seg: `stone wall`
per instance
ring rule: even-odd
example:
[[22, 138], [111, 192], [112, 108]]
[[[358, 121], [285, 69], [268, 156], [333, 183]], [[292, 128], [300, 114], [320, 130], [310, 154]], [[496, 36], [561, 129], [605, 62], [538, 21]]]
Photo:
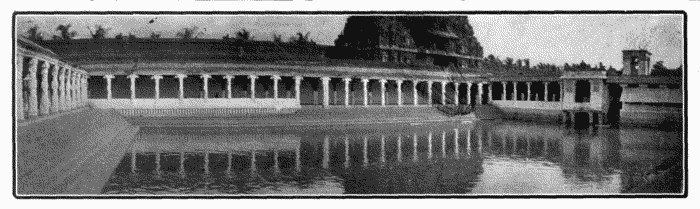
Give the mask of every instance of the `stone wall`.
[[506, 118], [510, 119], [519, 120], [532, 120], [558, 122], [560, 121], [561, 113], [562, 113], [561, 106], [561, 102], [528, 101], [507, 101], [497, 100], [492, 102], [492, 104], [500, 109], [504, 113]]

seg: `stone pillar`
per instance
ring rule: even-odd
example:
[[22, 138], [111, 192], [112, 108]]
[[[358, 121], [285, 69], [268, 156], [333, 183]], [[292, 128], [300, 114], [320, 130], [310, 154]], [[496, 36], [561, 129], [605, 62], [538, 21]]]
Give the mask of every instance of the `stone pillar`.
[[386, 89], [385, 85], [387, 81], [386, 79], [382, 79], [378, 80], [380, 81], [381, 99], [381, 106], [386, 106], [386, 96], [385, 98], [386, 93]]
[[446, 87], [447, 81], [441, 81], [441, 103], [442, 105], [446, 105]]
[[132, 74], [127, 77], [130, 78], [131, 85], [130, 87], [131, 93], [131, 97], [132, 103], [136, 98], [136, 92], [135, 87], [136, 83], [135, 82], [138, 75], [134, 74]]
[[65, 73], [67, 69], [65, 67], [61, 66], [58, 70], [58, 79], [59, 101], [59, 111], [65, 111], [66, 109], [66, 84], [65, 80], [66, 78]]
[[544, 87], [544, 101], [547, 102], [549, 101], [548, 92], [548, 88], [549, 82], [545, 82], [543, 83]]
[[502, 89], [501, 100], [506, 101], [507, 99], [507, 89], [506, 91], [507, 82], [500, 82], [502, 86]]
[[259, 77], [256, 75], [250, 75], [248, 76], [251, 81], [251, 87], [250, 85], [251, 93], [251, 99], [255, 99], [255, 80]]
[[232, 98], [232, 81], [230, 80], [234, 79], [235, 76], [233, 75], [225, 75], [225, 79], [227, 80], [227, 98], [230, 99]]
[[278, 99], [279, 98], [278, 93], [279, 92], [278, 87], [278, 81], [282, 79], [281, 78], [279, 75], [274, 75], [272, 76], [273, 82], [273, 97], [274, 99]]
[[487, 103], [490, 103], [493, 99], [493, 90], [492, 90], [493, 88], [492, 87], [493, 83], [488, 83], [488, 99]]
[[301, 76], [296, 76], [294, 77], [295, 83], [295, 99], [300, 102], [300, 88], [301, 80], [304, 78]]
[[59, 92], [58, 85], [58, 70], [59, 66], [55, 64], [53, 64], [53, 71], [51, 71], [52, 80], [51, 85], [52, 90], [51, 93], [51, 113], [55, 113], [59, 111], [59, 100], [58, 96]]
[[368, 138], [369, 137], [365, 136], [363, 138], [363, 167], [366, 167], [368, 164]]
[[531, 99], [530, 100], [531, 96], [531, 86], [532, 82], [526, 82], [527, 86], [527, 94], [525, 100], [526, 101], [530, 101]]
[[432, 133], [430, 130], [428, 133], [428, 159], [432, 159], [433, 154], [432, 151]]
[[518, 96], [519, 98], [518, 94], [517, 87], [518, 82], [516, 81], [514, 81], [513, 84], [514, 89], [513, 92], [513, 101], [518, 101]]
[[152, 78], [153, 79], [155, 80], [155, 99], [159, 99], [160, 95], [160, 86], [159, 88], [160, 80], [163, 78], [162, 75], [153, 75]]
[[479, 82], [481, 83], [476, 84], [478, 85], [478, 97], [476, 101], [478, 101], [478, 103], [476, 103], [480, 105], [483, 104], [482, 97], [483, 99], [483, 83]]
[[332, 79], [329, 77], [322, 77], [321, 80], [322, 80], [323, 88], [323, 107], [328, 108], [329, 106], [329, 102], [330, 98], [329, 94], [330, 90], [329, 85], [329, 81]]
[[459, 131], [458, 129], [454, 129], [454, 155], [456, 159], [459, 159]]
[[362, 78], [363, 88], [363, 104], [365, 107], [368, 106], [368, 85], [369, 79], [365, 78]]
[[445, 144], [446, 138], [446, 132], [444, 131], [442, 132], [441, 143], [441, 148], [442, 158], [446, 158], [446, 142]]
[[48, 88], [49, 86], [48, 80], [49, 76], [48, 77], [49, 71], [48, 73], [49, 68], [47, 62], [44, 62], [40, 65], [38, 65], [38, 69], [41, 73], [42, 80], [41, 85], [42, 92], [41, 97], [41, 105], [40, 114], [43, 115], [48, 115], [50, 112], [50, 107], [51, 107]]
[[15, 58], [15, 75], [14, 79], [15, 83], [15, 95], [16, 101], [15, 108], [15, 113], [19, 121], [25, 119], [24, 108], [25, 110], [24, 101], [24, 78], [22, 77], [23, 73], [23, 61], [24, 56], [18, 54]]
[[323, 158], [322, 165], [324, 169], [326, 169], [328, 168], [329, 160], [329, 137], [327, 136], [324, 137], [323, 146]]
[[428, 106], [432, 106], [432, 85], [433, 81], [427, 81], [428, 87]]
[[472, 84], [473, 83], [469, 82], [467, 84], [468, 88], [467, 86], [467, 97], [466, 102], [467, 100], [467, 105], [471, 105], [472, 104], [471, 97], [471, 88]]
[[414, 106], [418, 106], [419, 105], [418, 102], [418, 93], [417, 89], [418, 81], [414, 80], [413, 82], [412, 80], [413, 86], [413, 100]]
[[349, 166], [350, 157], [349, 156], [349, 136], [347, 135], [345, 135], [344, 139], [344, 143], [345, 153], [344, 151], [345, 157], [344, 168], [346, 168], [346, 170]]
[[112, 99], [112, 79], [114, 79], [114, 75], [105, 75], [104, 78], [106, 79], [107, 83], [107, 99]]
[[84, 106], [86, 106], [88, 102], [88, 82], [89, 74], [85, 73], [84, 72], [83, 80], [84, 84], [83, 86], [83, 90]]
[[459, 104], [459, 84], [461, 83], [455, 82], [454, 85], [455, 86], [454, 101], [455, 105], [458, 106]]
[[403, 106], [402, 90], [402, 86], [403, 80], [399, 79], [397, 81], [396, 79], [397, 85], [397, 100], [398, 106]]
[[188, 76], [184, 74], [177, 74], [176, 77], [178, 78], [179, 84], [179, 98], [180, 100], [184, 99], [184, 78], [185, 78]]
[[400, 162], [402, 161], [402, 136], [403, 135], [399, 134], [397, 140], [397, 161]]
[[349, 107], [350, 103], [349, 102], [350, 87], [350, 83], [352, 79], [348, 77], [347, 77], [343, 79], [345, 86], [345, 98], [344, 103], [345, 107]]
[[71, 84], [70, 81], [70, 73], [71, 71], [69, 67], [65, 67], [64, 70], [64, 87], [63, 85], [64, 93], [65, 93], [63, 102], [64, 108], [66, 111], [71, 109], [70, 106], [70, 98], [71, 94], [70, 89]]
[[[211, 76], [210, 74], [202, 74], [201, 76], [203, 79], [203, 85], [204, 95], [204, 99], [208, 99], [209, 98], [208, 95], [209, 91], [208, 90], [208, 79], [212, 77]], [[254, 85], [254, 82], [253, 83]]]
[[553, 101], [562, 101], [563, 95], [564, 97], [564, 92], [562, 88], [562, 86], [560, 82], [557, 82], [557, 87], [559, 90], [559, 94], [555, 100], [553, 97]]
[[70, 81], [69, 92], [70, 90], [69, 99], [69, 109], [71, 109], [71, 110], [75, 108], [76, 93], [75, 91], [76, 85], [75, 81], [76, 81], [75, 75], [76, 73], [72, 68], [70, 71], [69, 77]]
[[568, 115], [566, 111], [565, 110], [562, 114], [562, 122], [563, 124], [567, 124], [568, 123], [568, 119], [567, 115]]
[[595, 124], [593, 123], [594, 121], [594, 119], [593, 121], [595, 113], [591, 112], [588, 112], [588, 114], [589, 124], [591, 125]]

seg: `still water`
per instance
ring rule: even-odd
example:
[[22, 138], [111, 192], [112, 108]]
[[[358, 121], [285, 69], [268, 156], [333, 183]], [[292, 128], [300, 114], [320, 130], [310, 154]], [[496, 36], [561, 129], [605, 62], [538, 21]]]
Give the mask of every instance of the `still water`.
[[103, 189], [104, 194], [375, 194], [620, 194], [643, 182], [643, 174], [667, 157], [682, 155], [682, 130], [665, 130], [645, 128], [593, 128], [577, 129], [551, 124], [535, 124], [520, 122], [477, 121], [473, 123], [445, 123], [374, 125], [315, 126], [276, 128], [176, 128], [142, 127], [136, 138]]

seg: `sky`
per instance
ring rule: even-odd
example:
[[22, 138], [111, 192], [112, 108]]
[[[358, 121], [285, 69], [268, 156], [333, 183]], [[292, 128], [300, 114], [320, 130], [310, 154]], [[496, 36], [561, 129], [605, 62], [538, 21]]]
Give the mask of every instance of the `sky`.
[[[586, 62], [595, 65], [601, 62], [619, 69], [622, 67], [622, 49], [646, 49], [652, 53], [652, 64], [662, 59], [667, 67], [675, 68], [683, 62], [683, 17], [678, 15], [633, 14], [585, 15], [573, 14], [571, 15], [469, 15], [469, 20], [475, 31], [475, 35], [484, 48], [484, 56], [492, 54], [502, 59], [509, 57], [516, 59], [529, 58], [533, 65], [539, 62], [557, 64]], [[227, 34], [233, 34], [243, 28], [251, 32], [256, 40], [271, 40], [272, 34], [279, 34], [286, 40], [298, 32], [311, 32], [309, 36], [319, 44], [332, 45], [344, 26], [347, 16], [341, 15], [212, 15], [204, 16], [182, 15], [124, 15], [120, 16], [80, 15], [41, 15], [37, 16], [17, 16], [17, 33], [22, 34], [29, 28], [38, 25], [46, 38], [58, 33], [54, 29], [60, 24], [70, 23], [78, 33], [79, 38], [88, 38], [90, 34], [88, 27], [94, 29], [97, 24], [110, 28], [108, 36], [112, 37], [119, 33], [132, 33], [139, 37], [146, 37], [153, 31], [160, 32], [163, 37], [174, 37], [179, 30], [186, 27], [199, 26], [200, 38], [220, 38]]]

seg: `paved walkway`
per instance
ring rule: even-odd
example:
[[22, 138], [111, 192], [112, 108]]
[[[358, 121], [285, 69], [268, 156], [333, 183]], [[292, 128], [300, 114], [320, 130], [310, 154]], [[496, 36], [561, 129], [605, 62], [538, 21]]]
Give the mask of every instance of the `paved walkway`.
[[130, 125], [120, 116], [112, 111], [91, 109], [87, 109], [52, 119], [35, 123], [19, 128], [16, 140], [17, 186], [17, 195], [30, 194], [98, 194], [122, 156], [126, 148], [130, 146], [138, 128]]
[[207, 127], [216, 126], [254, 127], [265, 126], [331, 125], [352, 124], [400, 123], [440, 121], [476, 120], [472, 114], [463, 116], [449, 117], [444, 115], [433, 107], [385, 107], [383, 108], [348, 108], [350, 109], [336, 108], [327, 109], [319, 108], [305, 108], [291, 114], [254, 114], [222, 118], [200, 117], [189, 117], [185, 118], [171, 117], [134, 117], [128, 118], [129, 122], [135, 125], [142, 126], [165, 126], [178, 127], [201, 126]]

